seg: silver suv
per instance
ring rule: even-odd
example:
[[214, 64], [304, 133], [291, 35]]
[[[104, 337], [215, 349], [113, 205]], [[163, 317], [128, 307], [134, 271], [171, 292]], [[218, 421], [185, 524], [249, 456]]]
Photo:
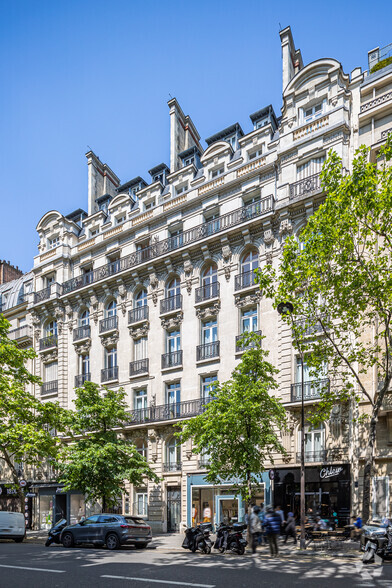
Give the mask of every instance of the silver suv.
[[61, 534], [61, 542], [65, 548], [69, 548], [81, 543], [92, 543], [96, 545], [102, 545], [106, 544], [107, 548], [111, 550], [118, 549], [121, 545], [128, 544], [133, 544], [137, 548], [145, 548], [152, 539], [151, 527], [145, 523], [143, 519], [133, 516], [110, 514], [100, 514], [91, 516], [76, 524], [71, 525], [64, 528]]

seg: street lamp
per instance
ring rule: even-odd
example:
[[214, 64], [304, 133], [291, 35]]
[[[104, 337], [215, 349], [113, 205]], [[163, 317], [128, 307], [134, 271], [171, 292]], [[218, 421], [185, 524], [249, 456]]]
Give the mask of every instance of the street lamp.
[[[295, 333], [295, 328], [294, 331], [294, 335], [301, 360], [301, 453], [300, 476], [300, 524], [301, 528], [300, 545], [300, 549], [302, 550], [306, 549], [305, 540], [305, 442], [304, 419], [304, 355]], [[289, 302], [280, 302], [277, 307], [277, 311], [282, 315], [289, 315], [293, 326], [292, 314], [294, 309], [293, 305]]]

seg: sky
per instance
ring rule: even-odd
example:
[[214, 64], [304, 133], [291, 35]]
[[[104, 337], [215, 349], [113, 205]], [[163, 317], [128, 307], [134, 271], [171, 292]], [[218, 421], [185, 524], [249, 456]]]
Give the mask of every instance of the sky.
[[203, 139], [238, 121], [246, 133], [251, 130], [250, 114], [271, 103], [279, 116], [281, 106], [282, 78], [279, 30], [291, 25], [296, 47], [301, 49], [305, 64], [323, 57], [332, 57], [342, 62], [344, 71], [349, 74], [357, 65], [367, 70], [367, 51], [392, 43], [392, 3], [385, 3], [377, 14], [363, 0], [330, 1], [324, 2], [282, 0], [278, 3], [261, 0], [238, 1], [120, 0], [0, 0], [0, 191], [1, 205], [0, 228], [0, 257], [29, 272], [38, 246], [37, 223], [47, 211], [55, 209], [65, 215], [78, 208], [87, 209], [87, 161], [84, 154], [91, 149], [125, 182], [138, 175], [149, 181], [148, 170], [162, 162], [169, 164], [169, 111], [167, 103], [171, 96], [177, 98], [185, 114], [189, 114]]

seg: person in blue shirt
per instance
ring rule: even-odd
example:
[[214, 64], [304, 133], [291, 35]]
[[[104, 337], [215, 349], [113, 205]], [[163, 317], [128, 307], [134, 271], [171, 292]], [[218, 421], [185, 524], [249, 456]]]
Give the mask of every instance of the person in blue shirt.
[[353, 522], [354, 520], [353, 527], [354, 527], [351, 533], [351, 539], [355, 539], [361, 534], [362, 530], [362, 520], [360, 516], [355, 517], [354, 515], [352, 518]]

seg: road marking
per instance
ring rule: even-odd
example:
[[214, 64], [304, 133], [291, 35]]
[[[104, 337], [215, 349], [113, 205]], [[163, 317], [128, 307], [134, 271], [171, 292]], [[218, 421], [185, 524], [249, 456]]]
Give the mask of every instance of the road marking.
[[65, 570], [57, 570], [40, 568], [36, 568], [19, 566], [14, 566], [10, 565], [0, 564], [0, 567], [5, 568], [17, 569], [33, 571], [49, 572], [54, 573], [66, 573]]
[[102, 578], [119, 579], [126, 580], [130, 580], [142, 582], [147, 582], [165, 584], [184, 586], [188, 586], [202, 588], [215, 588], [215, 585], [210, 585], [195, 583], [189, 583], [173, 581], [160, 580], [156, 579], [152, 579], [133, 577], [120, 576], [108, 575], [101, 575]]

